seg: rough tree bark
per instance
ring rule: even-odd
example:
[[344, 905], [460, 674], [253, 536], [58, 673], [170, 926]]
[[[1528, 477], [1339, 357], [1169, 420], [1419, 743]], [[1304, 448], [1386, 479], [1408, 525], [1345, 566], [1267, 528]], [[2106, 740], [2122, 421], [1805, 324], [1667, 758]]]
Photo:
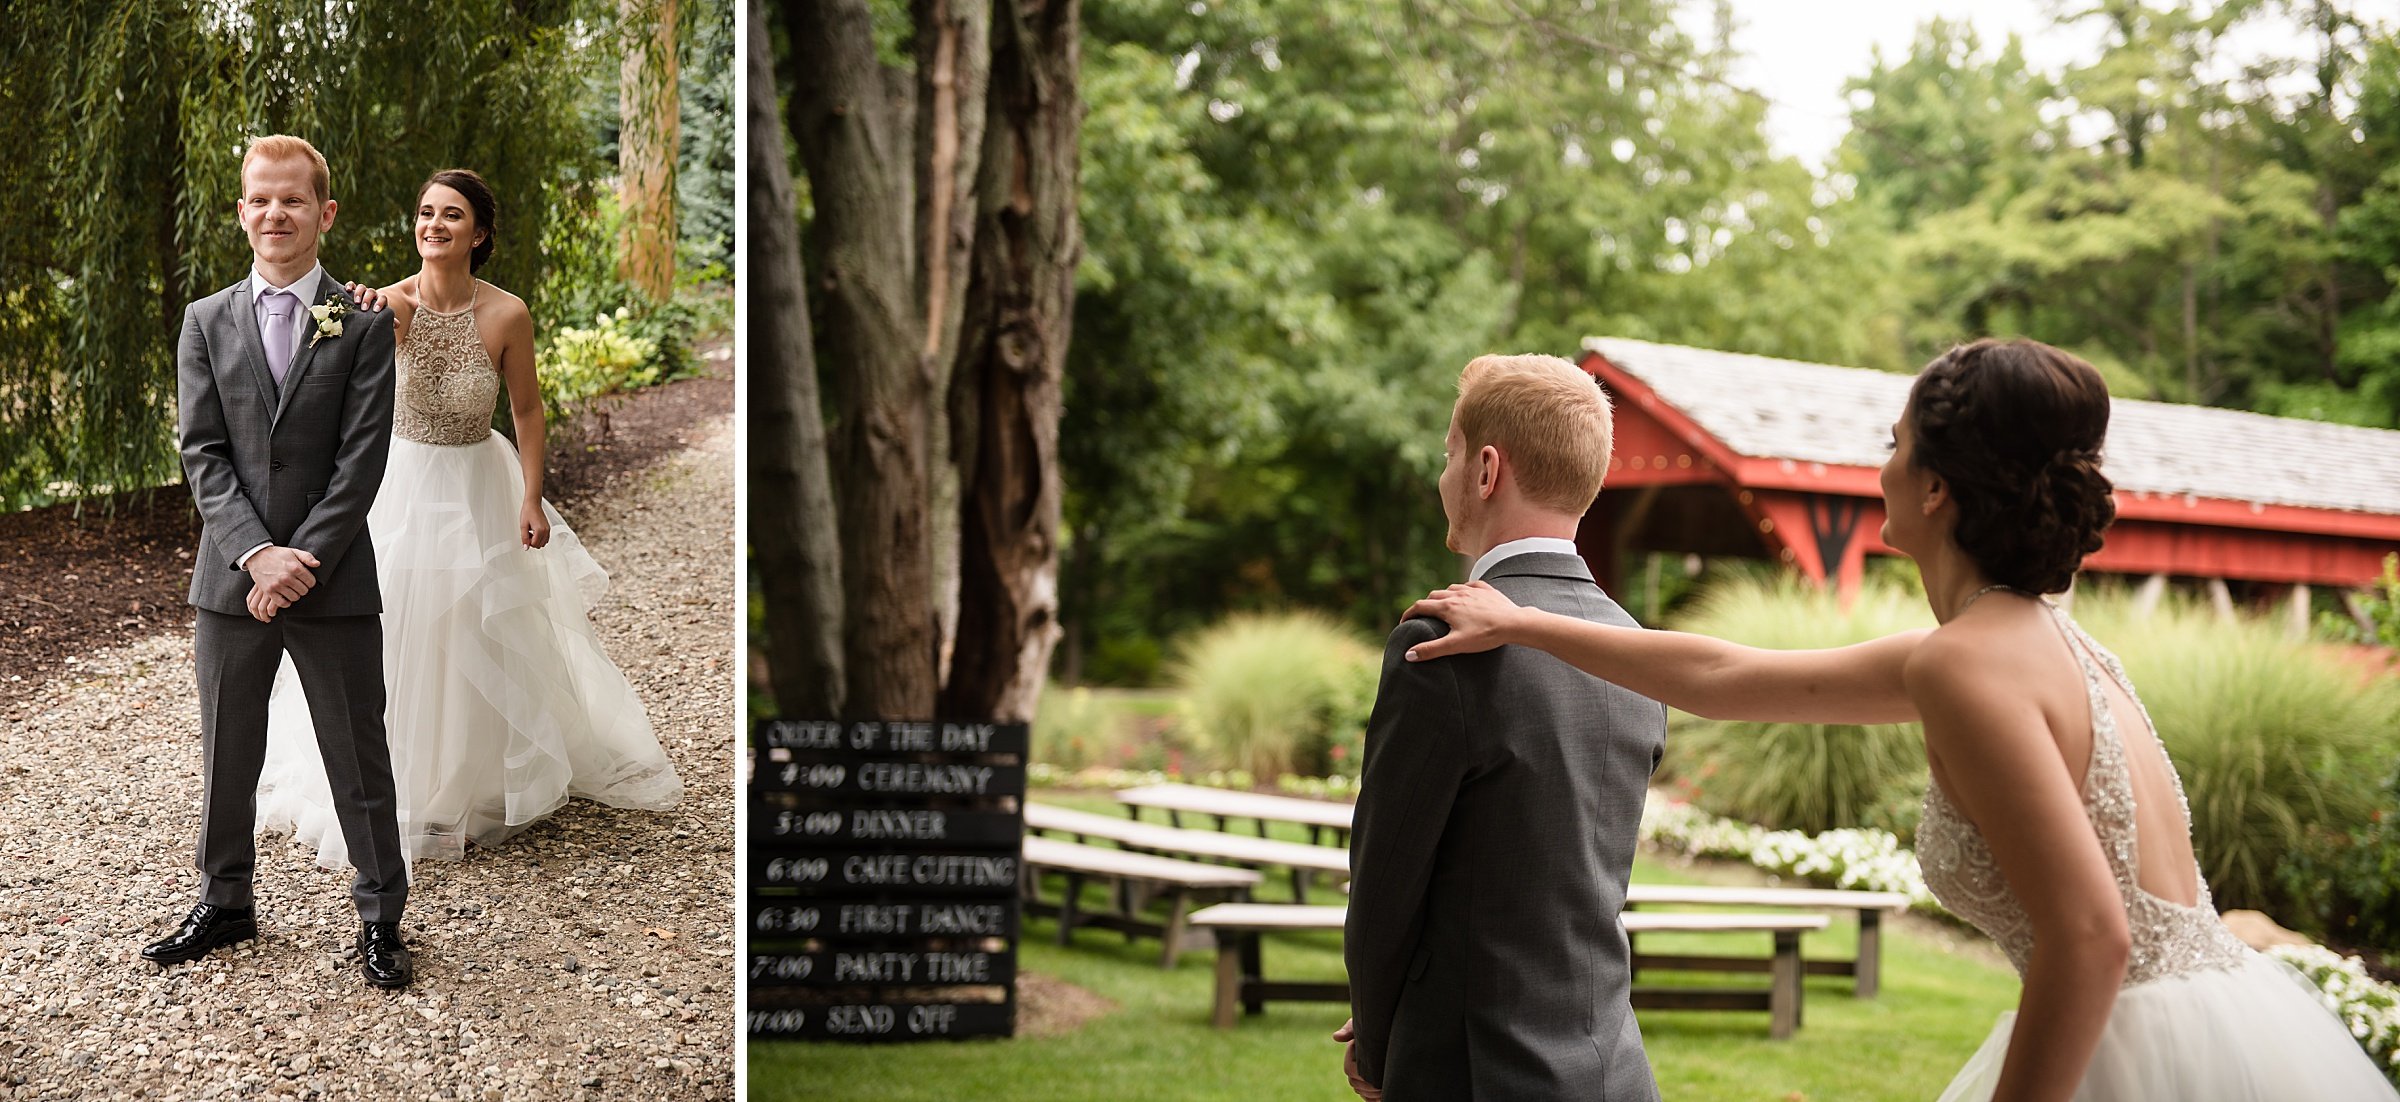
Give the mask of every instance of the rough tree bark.
[[656, 302], [673, 297], [677, 230], [675, 183], [680, 127], [677, 44], [677, 0], [621, 0], [620, 9], [625, 34], [620, 89], [620, 205], [623, 216], [620, 246], [620, 275]]
[[1079, 3], [1075, 0], [997, 0], [993, 22], [993, 56], [974, 268], [951, 407], [962, 487], [959, 639], [942, 699], [944, 714], [1030, 719], [1060, 630], [1057, 613], [1058, 535], [1062, 491], [1058, 459], [1061, 382], [1071, 328], [1075, 269], [1082, 250], [1077, 205], [1079, 183]]
[[800, 717], [839, 716], [844, 694], [838, 528], [827, 467], [826, 442], [796, 217], [796, 200], [763, 6], [754, 1], [749, 22], [746, 101], [749, 249], [748, 274], [751, 404], [749, 533], [766, 620], [765, 650], [771, 691], [782, 714]]
[[820, 351], [827, 366], [828, 406], [837, 413], [829, 450], [839, 522], [846, 609], [844, 624], [844, 716], [931, 717], [940, 683], [943, 586], [936, 575], [934, 549], [951, 520], [935, 516], [938, 401], [948, 388], [966, 273], [972, 257], [990, 9], [988, 0], [914, 0], [915, 75], [879, 63], [867, 0], [783, 0], [792, 49], [789, 119], [810, 182], [814, 213], [805, 241], [821, 307]]
[[960, 545], [957, 524], [959, 497], [958, 473], [950, 448], [951, 430], [946, 403], [964, 309], [976, 222], [975, 189], [982, 151], [990, 57], [990, 8], [988, 0], [912, 0], [917, 84], [916, 235], [919, 250], [917, 301], [922, 305], [925, 326], [922, 350], [931, 412], [929, 470], [938, 672], [945, 677], [956, 637]]

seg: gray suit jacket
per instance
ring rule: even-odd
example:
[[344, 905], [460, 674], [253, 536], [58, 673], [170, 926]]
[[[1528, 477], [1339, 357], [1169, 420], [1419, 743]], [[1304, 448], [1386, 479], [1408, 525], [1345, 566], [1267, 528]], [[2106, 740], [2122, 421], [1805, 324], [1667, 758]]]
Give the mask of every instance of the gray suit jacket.
[[[1409, 647], [1447, 633], [1439, 621], [1413, 618], [1392, 631], [1369, 727], [1352, 844], [1353, 887], [1345, 943], [1361, 1074], [1391, 1099], [1583, 1100], [1593, 1102], [1654, 1102], [1657, 1093], [1630, 1007], [1631, 961], [1620, 919], [1648, 782], [1662, 752], [1666, 719], [1661, 704], [1581, 672], [1541, 651], [1516, 646], [1411, 664], [1401, 658]], [[1580, 557], [1531, 552], [1502, 561], [1485, 578], [1515, 602], [1591, 621], [1636, 626], [1598, 587]]]
[[307, 551], [318, 558], [315, 588], [280, 614], [286, 616], [372, 615], [382, 610], [371, 541], [358, 538], [382, 479], [389, 449], [394, 397], [394, 330], [389, 312], [362, 312], [329, 273], [304, 301], [315, 306], [331, 295], [350, 307], [341, 335], [318, 339], [305, 318], [301, 344], [279, 389], [267, 365], [248, 279], [187, 306], [177, 349], [179, 446], [185, 478], [204, 522], [188, 603], [228, 615], [245, 615], [251, 579], [234, 561], [263, 541]]

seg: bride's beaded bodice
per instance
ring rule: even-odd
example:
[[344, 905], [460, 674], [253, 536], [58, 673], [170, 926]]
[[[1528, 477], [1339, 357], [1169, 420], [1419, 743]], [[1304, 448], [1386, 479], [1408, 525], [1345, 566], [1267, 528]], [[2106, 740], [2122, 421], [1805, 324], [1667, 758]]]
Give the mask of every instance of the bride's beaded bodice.
[[[2123, 742], [2102, 685], [2102, 668], [2149, 721], [2119, 662], [2054, 605], [2044, 603], [2067, 637], [2084, 677], [2093, 723], [2092, 749], [2084, 783], [2084, 805], [2122, 896], [2132, 947], [2123, 983], [2127, 987], [2164, 977], [2243, 963], [2250, 951], [2219, 921], [2205, 879], [2194, 873], [2200, 889], [2195, 905], [2185, 906], [2142, 889], [2138, 880], [2134, 795]], [[1973, 924], [2000, 945], [2022, 976], [2029, 963], [2035, 940], [2031, 922], [2009, 888], [1982, 834], [1953, 807], [1937, 783], [1929, 785], [1917, 837], [1919, 859], [1928, 888], [1947, 909]], [[2180, 781], [2169, 762], [2168, 772], [2187, 834], [2191, 815]]]
[[493, 412], [502, 381], [480, 337], [472, 299], [465, 309], [445, 314], [420, 306], [415, 310], [406, 341], [396, 346], [394, 435], [422, 444], [455, 446], [479, 443], [490, 437]]

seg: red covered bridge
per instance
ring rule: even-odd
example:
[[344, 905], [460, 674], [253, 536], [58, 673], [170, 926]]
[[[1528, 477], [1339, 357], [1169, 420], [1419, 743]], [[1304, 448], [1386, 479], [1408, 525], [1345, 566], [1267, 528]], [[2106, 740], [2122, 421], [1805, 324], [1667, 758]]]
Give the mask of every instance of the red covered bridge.
[[[1606, 585], [1616, 583], [1629, 551], [1666, 551], [1779, 559], [1820, 584], [1830, 577], [1844, 593], [1856, 590], [1866, 554], [1894, 554], [1878, 537], [1884, 517], [1878, 480], [1892, 423], [1903, 410], [1910, 376], [1615, 338], [1588, 338], [1581, 364], [1607, 388], [1615, 405], [1614, 455], [1606, 488], [1584, 521], [1577, 542]], [[2266, 583], [2304, 603], [2310, 586], [2362, 588], [2380, 572], [2383, 556], [2400, 550], [2400, 433], [2212, 408], [2116, 399], [2104, 454], [2104, 470], [2115, 485], [2118, 520], [2085, 570], [2152, 577], [2161, 589], [2170, 576], [2205, 581], [2223, 606], [2228, 582]]]

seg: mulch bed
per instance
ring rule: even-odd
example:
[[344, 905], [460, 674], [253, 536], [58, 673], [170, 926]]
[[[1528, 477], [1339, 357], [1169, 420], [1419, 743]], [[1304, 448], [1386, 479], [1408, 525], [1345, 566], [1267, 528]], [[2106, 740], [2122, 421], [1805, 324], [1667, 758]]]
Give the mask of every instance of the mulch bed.
[[[187, 490], [177, 485], [0, 516], [0, 718], [13, 718], [78, 655], [189, 625], [192, 613], [185, 603], [201, 523]], [[729, 364], [711, 361], [710, 374], [637, 392], [610, 411], [608, 436], [597, 436], [587, 415], [579, 431], [554, 429], [546, 496], [573, 520], [574, 506], [686, 447], [689, 432], [734, 409], [734, 387]]]

